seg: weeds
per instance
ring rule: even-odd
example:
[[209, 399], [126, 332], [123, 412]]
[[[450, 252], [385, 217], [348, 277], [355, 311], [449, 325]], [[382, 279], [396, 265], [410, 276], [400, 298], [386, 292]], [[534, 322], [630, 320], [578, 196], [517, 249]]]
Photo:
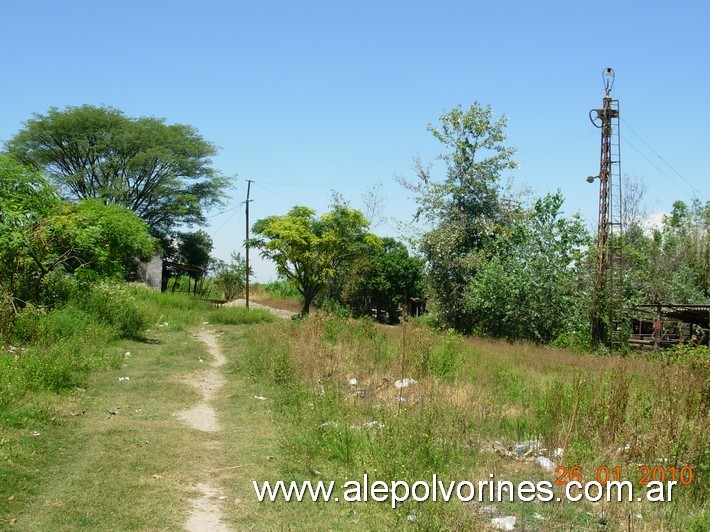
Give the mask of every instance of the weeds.
[[223, 307], [209, 312], [208, 317], [209, 323], [225, 325], [231, 325], [254, 324], [264, 322], [271, 322], [276, 319], [270, 312], [260, 309], [249, 309], [238, 307]]
[[[657, 528], [693, 527], [707, 497], [708, 368], [706, 359], [685, 355], [673, 360], [612, 359], [526, 345], [467, 339], [450, 332], [438, 333], [427, 327], [407, 325], [394, 329], [360, 321], [318, 315], [297, 323], [259, 326], [247, 332], [248, 346], [238, 369], [255, 381], [270, 385], [282, 434], [280, 441], [288, 478], [357, 478], [365, 472], [382, 481], [427, 479], [434, 473], [460, 479], [487, 478], [490, 472], [525, 481], [550, 477], [532, 466], [508, 463], [485, 450], [496, 440], [509, 444], [533, 439], [549, 449], [564, 448], [562, 463], [591, 473], [603, 466], [621, 466], [625, 480], [639, 481], [638, 463], [692, 466], [696, 481], [677, 495], [670, 512], [658, 505], [643, 505], [645, 523]], [[417, 512], [428, 526], [438, 528], [466, 527], [472, 515], [461, 505], [422, 505]], [[620, 506], [608, 510], [607, 523], [623, 526], [629, 512]], [[564, 511], [566, 526], [588, 525], [584, 512]], [[533, 508], [513, 504], [509, 511], [530, 517]], [[397, 389], [393, 383], [404, 377], [416, 379], [416, 384]], [[402, 505], [397, 516], [411, 512], [411, 505]]]

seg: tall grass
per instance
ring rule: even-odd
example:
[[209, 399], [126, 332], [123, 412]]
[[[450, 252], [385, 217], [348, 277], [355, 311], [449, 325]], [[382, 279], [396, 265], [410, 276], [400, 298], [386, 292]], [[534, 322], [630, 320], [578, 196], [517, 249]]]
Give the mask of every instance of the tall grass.
[[[142, 483], [142, 478], [155, 472], [186, 470], [193, 474], [193, 468], [179, 461], [187, 451], [185, 445], [176, 445], [175, 430], [179, 430], [197, 449], [198, 441], [177, 425], [170, 413], [193, 400], [188, 390], [175, 382], [175, 374], [194, 370], [196, 341], [180, 331], [192, 330], [204, 323], [235, 324], [272, 319], [270, 314], [242, 309], [214, 309], [214, 305], [177, 294], [162, 294], [139, 285], [96, 284], [70, 296], [50, 309], [29, 304], [7, 322], [7, 342], [0, 340], [0, 528], [11, 526], [22, 511], [27, 517], [16, 526], [33, 529], [103, 529], [178, 528], [183, 517], [174, 501], [184, 497], [184, 481], [163, 485]], [[121, 405], [142, 403], [152, 404], [148, 417], [139, 416], [140, 409], [131, 409], [132, 414], [103, 424], [100, 404]], [[50, 524], [33, 515], [32, 504], [48, 509], [48, 500], [62, 500], [61, 518]], [[135, 380], [116, 387], [115, 373], [107, 372], [127, 366]], [[86, 495], [86, 515], [79, 511], [72, 489]], [[111, 497], [96, 497], [96, 485], [111, 492]], [[131, 510], [116, 513], [116, 506], [130, 500]], [[173, 520], [169, 525], [156, 523], [168, 513]], [[154, 452], [145, 452], [149, 439]], [[179, 493], [166, 498], [166, 490]], [[139, 351], [127, 356], [126, 350]]]
[[286, 310], [293, 312], [300, 312], [302, 308], [302, 299], [298, 291], [286, 280], [278, 280], [270, 283], [262, 284], [256, 283], [252, 285], [251, 294], [251, 298], [256, 302], [275, 308]]
[[[507, 446], [534, 439], [547, 449], [564, 448], [561, 464], [580, 467], [593, 478], [597, 468], [621, 466], [624, 479], [639, 481], [638, 464], [693, 467], [695, 481], [679, 490], [669, 512], [661, 505], [640, 504], [633, 515], [642, 511], [651, 528], [690, 528], [703, 521], [707, 496], [708, 450], [708, 386], [710, 371], [707, 358], [697, 357], [683, 363], [638, 358], [620, 359], [584, 356], [560, 350], [471, 339], [410, 325], [387, 329], [368, 321], [351, 321], [319, 315], [299, 323], [258, 326], [247, 333], [249, 346], [239, 365], [242, 372], [258, 382], [270, 385], [282, 431], [281, 448], [285, 455], [284, 475], [300, 479], [318, 476], [336, 479], [353, 479], [366, 472], [382, 481], [431, 479], [432, 472], [456, 479], [487, 479], [492, 472], [521, 480], [549, 479], [550, 475], [530, 464], [501, 457], [489, 451], [497, 440]], [[419, 505], [417, 522], [433, 528], [457, 528], [470, 525], [471, 513], [461, 505]], [[524, 517], [553, 511], [561, 526], [583, 525], [587, 514], [531, 504], [510, 508]], [[623, 525], [632, 515], [630, 508], [622, 505], [607, 509], [605, 518], [612, 528]], [[397, 389], [395, 381], [410, 378], [418, 382]], [[407, 503], [397, 511], [406, 516], [415, 510]]]
[[178, 332], [205, 322], [230, 325], [271, 321], [274, 317], [266, 311], [235, 308], [216, 309], [209, 303], [192, 299], [184, 294], [159, 293], [140, 285], [101, 282], [73, 292], [66, 302], [52, 309], [28, 304], [14, 318], [8, 316], [6, 323], [8, 346], [0, 352], [0, 406], [14, 404], [28, 393], [45, 390], [55, 393], [63, 393], [84, 385], [91, 370], [122, 363], [122, 354], [112, 347], [112, 342], [125, 338], [143, 340], [150, 336], [152, 329], [166, 327]]

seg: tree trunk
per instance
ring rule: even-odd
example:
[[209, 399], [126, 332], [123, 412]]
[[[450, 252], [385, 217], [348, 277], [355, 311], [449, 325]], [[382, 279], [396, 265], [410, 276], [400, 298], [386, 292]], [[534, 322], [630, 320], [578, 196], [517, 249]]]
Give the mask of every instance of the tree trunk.
[[310, 311], [310, 307], [316, 295], [312, 295], [308, 294], [310, 295], [304, 296], [304, 300], [302, 309], [301, 314], [304, 316], [308, 315]]

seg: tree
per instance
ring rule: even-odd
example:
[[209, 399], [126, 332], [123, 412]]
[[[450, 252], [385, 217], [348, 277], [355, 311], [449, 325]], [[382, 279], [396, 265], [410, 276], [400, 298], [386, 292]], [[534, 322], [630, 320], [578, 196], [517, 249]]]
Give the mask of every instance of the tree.
[[586, 322], [584, 318], [584, 250], [590, 243], [590, 238], [578, 214], [569, 219], [561, 217], [562, 197], [559, 192], [536, 200], [531, 208], [523, 213], [506, 232], [496, 238], [494, 253], [481, 264], [470, 281], [467, 302], [477, 332], [491, 336], [548, 343], [564, 333], [580, 333]]
[[710, 203], [702, 204], [697, 198], [689, 205], [679, 200], [674, 203], [670, 215], [664, 216], [661, 228], [656, 228], [649, 234], [641, 233], [625, 240], [624, 255], [626, 270], [626, 299], [629, 304], [648, 304], [669, 302], [686, 303], [704, 303], [710, 295]]
[[0, 156], [0, 288], [11, 296], [17, 296], [25, 273], [32, 260], [28, 254], [33, 245], [32, 236], [45, 218], [59, 205], [60, 201], [54, 190], [47, 180], [39, 173], [21, 165], [11, 157]]
[[446, 324], [464, 332], [471, 330], [473, 323], [466, 302], [469, 281], [475, 273], [477, 266], [485, 256], [485, 250], [515, 209], [515, 204], [502, 198], [500, 182], [503, 172], [517, 167], [512, 157], [515, 150], [505, 146], [505, 117], [494, 119], [490, 106], [484, 107], [475, 101], [467, 110], [457, 107], [441, 116], [439, 128], [429, 124], [428, 129], [449, 151], [439, 157], [446, 165], [446, 174], [442, 180], [432, 178], [431, 167], [425, 167], [419, 160], [415, 160], [415, 169], [418, 179], [413, 183], [402, 180], [400, 182], [415, 193], [419, 207], [417, 218], [426, 220], [433, 228], [423, 236], [420, 248], [426, 263], [430, 293], [440, 316]]
[[404, 244], [392, 238], [384, 237], [380, 245], [369, 247], [366, 254], [352, 266], [348, 274], [344, 292], [344, 299], [357, 315], [369, 315], [372, 308], [387, 311], [391, 324], [396, 322], [398, 306], [407, 304], [407, 297], [421, 297], [423, 293], [424, 268], [421, 260], [410, 255]]
[[246, 260], [240, 253], [234, 252], [231, 255], [231, 261], [227, 263], [220, 261], [215, 266], [216, 273], [215, 278], [215, 282], [220, 288], [225, 299], [229, 301], [233, 300], [244, 292], [246, 285]]
[[0, 161], [0, 287], [12, 297], [21, 301], [40, 301], [44, 284], [51, 274], [79, 274], [91, 277], [116, 277], [127, 278], [134, 274], [138, 261], [148, 258], [155, 250], [154, 241], [149, 237], [146, 225], [133, 213], [117, 205], [105, 205], [99, 200], [87, 200], [72, 204], [61, 201], [47, 180], [37, 172], [22, 166], [13, 158], [2, 156]]
[[79, 201], [76, 205], [64, 204], [48, 219], [44, 229], [53, 249], [53, 253], [66, 255], [65, 268], [69, 273], [88, 272], [100, 278], [110, 278], [131, 279], [135, 275], [139, 261], [148, 261], [155, 252], [156, 242], [149, 235], [147, 225], [134, 213], [117, 205], [107, 205], [96, 199]]
[[101, 198], [106, 204], [117, 204], [134, 212], [147, 223], [153, 236], [165, 238], [179, 225], [205, 222], [204, 211], [221, 202], [221, 196], [229, 181], [211, 167], [211, 158], [216, 152], [215, 147], [206, 141], [190, 125], [167, 125], [163, 119], [144, 117], [133, 119], [115, 108], [85, 105], [80, 107], [68, 107], [62, 111], [52, 107], [46, 115], [35, 114], [7, 145], [8, 152], [24, 164], [45, 173], [66, 198], [75, 200]]
[[211, 259], [210, 255], [213, 248], [213, 241], [209, 234], [203, 230], [199, 230], [194, 232], [184, 232], [178, 234], [179, 242], [177, 248], [177, 256], [178, 262], [203, 270], [207, 269]]
[[336, 203], [331, 211], [317, 219], [313, 209], [301, 206], [294, 207], [288, 214], [281, 216], [271, 216], [256, 222], [251, 230], [255, 236], [250, 245], [259, 248], [262, 256], [275, 262], [278, 274], [289, 280], [302, 296], [303, 302], [302, 314], [308, 314], [315, 298], [326, 289], [340, 267], [363, 251], [361, 246], [376, 242], [377, 238], [367, 232], [368, 224], [361, 212], [350, 208], [346, 205]]

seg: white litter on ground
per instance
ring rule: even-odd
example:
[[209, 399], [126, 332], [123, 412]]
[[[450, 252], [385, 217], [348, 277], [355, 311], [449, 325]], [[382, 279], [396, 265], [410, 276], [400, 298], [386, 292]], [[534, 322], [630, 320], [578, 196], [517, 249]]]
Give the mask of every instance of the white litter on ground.
[[492, 526], [496, 529], [501, 530], [514, 530], [516, 521], [516, 516], [506, 516], [505, 517], [493, 518], [491, 521]]
[[398, 380], [394, 382], [394, 386], [399, 389], [404, 388], [417, 383], [416, 379], [410, 378], [406, 378], [404, 379]]
[[536, 464], [543, 469], [547, 471], [552, 471], [556, 469], [557, 465], [548, 458], [543, 456], [540, 456], [535, 459], [535, 464]]

